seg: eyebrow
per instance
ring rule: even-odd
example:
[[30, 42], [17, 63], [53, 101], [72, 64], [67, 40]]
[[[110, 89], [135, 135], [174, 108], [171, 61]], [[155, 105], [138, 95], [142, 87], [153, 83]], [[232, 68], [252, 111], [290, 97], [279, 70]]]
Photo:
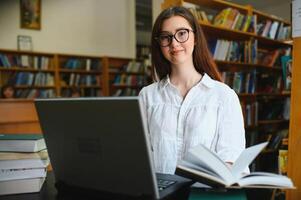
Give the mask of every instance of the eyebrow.
[[[183, 27], [179, 27], [181, 28], [178, 28], [174, 31], [176, 32], [180, 30], [187, 29], [191, 30], [190, 29], [192, 28]], [[169, 31], [162, 31], [159, 33], [168, 33], [173, 34]]]

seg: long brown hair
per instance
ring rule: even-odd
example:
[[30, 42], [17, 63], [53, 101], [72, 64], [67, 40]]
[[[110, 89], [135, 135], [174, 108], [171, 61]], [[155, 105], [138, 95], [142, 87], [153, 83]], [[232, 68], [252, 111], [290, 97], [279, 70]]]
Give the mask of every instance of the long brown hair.
[[178, 6], [174, 6], [176, 7], [171, 7], [163, 10], [157, 18], [153, 27], [151, 39], [152, 68], [152, 75], [154, 80], [161, 80], [167, 76], [171, 74], [171, 67], [170, 63], [164, 56], [161, 51], [161, 49], [156, 39], [154, 38], [158, 37], [161, 31], [163, 22], [167, 19], [173, 16], [180, 16], [186, 19], [189, 23], [191, 27], [194, 31], [195, 37], [195, 45], [193, 53], [193, 63], [195, 68], [198, 72], [202, 74], [206, 73], [212, 78], [216, 80], [221, 81], [221, 76], [210, 52], [207, 45], [207, 42], [201, 27], [196, 19], [190, 11], [186, 8]]

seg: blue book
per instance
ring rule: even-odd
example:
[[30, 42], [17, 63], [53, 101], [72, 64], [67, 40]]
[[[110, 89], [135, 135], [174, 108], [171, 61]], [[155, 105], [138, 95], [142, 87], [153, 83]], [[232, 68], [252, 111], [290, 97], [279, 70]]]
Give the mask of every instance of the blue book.
[[291, 70], [292, 66], [292, 60], [291, 56], [283, 56], [281, 57], [282, 73], [284, 85], [284, 89], [286, 90], [290, 90], [291, 86], [291, 77], [292, 79], [291, 75], [292, 69]]

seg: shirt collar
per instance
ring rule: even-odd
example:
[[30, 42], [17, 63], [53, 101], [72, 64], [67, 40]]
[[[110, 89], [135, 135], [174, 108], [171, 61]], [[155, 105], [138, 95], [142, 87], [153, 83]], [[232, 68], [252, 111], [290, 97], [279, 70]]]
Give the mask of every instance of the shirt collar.
[[[214, 81], [210, 76], [205, 73], [204, 74], [201, 80], [197, 85], [197, 86], [202, 85], [207, 86], [205, 87], [210, 88], [214, 87]], [[167, 78], [165, 78], [160, 81], [160, 86], [161, 84], [162, 89], [166, 87], [166, 86], [170, 84], [170, 79], [168, 74], [166, 77]]]
[[215, 83], [213, 79], [208, 75], [205, 73], [204, 74], [200, 82], [198, 83], [201, 84], [209, 88], [213, 88], [214, 87], [214, 83]]
[[169, 83], [170, 85], [170, 79], [168, 74], [166, 77], [159, 81], [159, 85], [161, 89], [164, 89]]

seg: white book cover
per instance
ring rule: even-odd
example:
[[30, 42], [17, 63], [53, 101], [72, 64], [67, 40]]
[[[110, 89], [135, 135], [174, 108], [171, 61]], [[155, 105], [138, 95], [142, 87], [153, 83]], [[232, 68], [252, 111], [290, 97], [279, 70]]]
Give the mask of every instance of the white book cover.
[[44, 56], [42, 58], [42, 64], [41, 69], [47, 70], [48, 68], [49, 70], [49, 58]]
[[0, 181], [0, 195], [17, 194], [26, 193], [30, 193], [39, 192], [45, 180], [45, 178], [34, 178], [32, 179], [24, 179], [5, 181]]
[[91, 59], [86, 59], [86, 71], [90, 71], [91, 69]]
[[30, 66], [29, 61], [29, 56], [25, 55], [21, 55], [21, 63], [23, 67], [29, 67]]
[[268, 34], [268, 37], [272, 39], [275, 39], [276, 33], [278, 29], [279, 23], [280, 22], [274, 21], [271, 26], [270, 30]]

